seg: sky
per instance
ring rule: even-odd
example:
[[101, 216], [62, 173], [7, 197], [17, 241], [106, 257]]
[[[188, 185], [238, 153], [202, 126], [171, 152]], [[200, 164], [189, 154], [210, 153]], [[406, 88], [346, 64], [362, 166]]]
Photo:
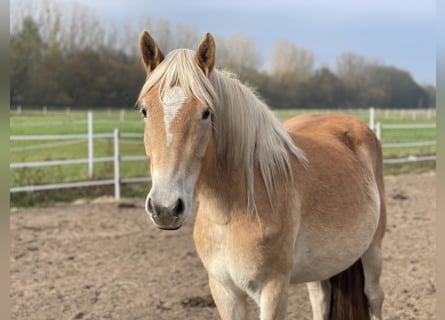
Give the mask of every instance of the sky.
[[301, 47], [311, 50], [315, 55], [317, 66], [327, 66], [334, 70], [336, 58], [343, 52], [352, 52], [409, 71], [417, 83], [436, 84], [436, 2], [432, 0], [311, 0], [267, 0], [207, 0], [188, 1], [180, 0], [118, 0], [114, 1], [104, 0], [76, 0], [95, 9], [96, 13], [100, 18], [111, 19], [118, 22], [130, 19], [140, 19], [145, 17], [168, 19], [173, 25], [182, 24], [192, 26], [201, 33], [209, 32], [226, 36], [237, 33], [251, 37], [262, 53], [266, 64], [269, 53], [273, 45], [280, 40], [288, 40]]

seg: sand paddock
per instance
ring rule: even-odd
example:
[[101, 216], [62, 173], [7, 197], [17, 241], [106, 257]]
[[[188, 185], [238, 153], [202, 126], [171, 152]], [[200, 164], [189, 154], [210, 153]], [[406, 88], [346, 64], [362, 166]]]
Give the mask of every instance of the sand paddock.
[[[11, 319], [151, 319], [155, 320], [166, 319], [218, 319], [207, 284], [207, 274], [195, 251], [192, 239], [193, 216], [180, 230], [173, 232], [161, 231], [155, 228], [144, 213], [143, 199], [124, 199], [118, 203], [113, 201], [95, 201], [85, 204], [56, 206], [50, 208], [18, 210], [10, 216], [11, 247], [10, 262], [10, 279]], [[384, 240], [384, 269], [382, 282], [386, 293], [384, 308], [384, 319], [425, 320], [437, 319], [434, 314], [436, 293], [435, 278], [435, 266], [436, 176], [434, 172], [416, 175], [389, 176], [385, 178], [388, 212], [387, 233]], [[312, 319], [306, 286], [291, 286], [288, 311], [289, 319]], [[252, 304], [252, 318], [256, 319], [256, 309]]]

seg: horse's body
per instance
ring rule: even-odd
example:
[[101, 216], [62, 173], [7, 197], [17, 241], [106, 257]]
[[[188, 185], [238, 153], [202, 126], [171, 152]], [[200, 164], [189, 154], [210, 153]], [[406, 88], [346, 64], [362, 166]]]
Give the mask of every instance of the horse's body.
[[[381, 242], [385, 228], [385, 213], [381, 149], [378, 140], [366, 125], [347, 115], [307, 115], [291, 119], [281, 126], [263, 103], [238, 81], [214, 69], [214, 41], [208, 34], [198, 47], [194, 60], [188, 62], [187, 57], [194, 57], [190, 51], [180, 51], [165, 59], [152, 38], [145, 32], [141, 37], [142, 58], [149, 74], [138, 101], [147, 117], [145, 135], [147, 154], [151, 159], [153, 186], [147, 198], [147, 211], [157, 226], [164, 229], [177, 229], [192, 209], [197, 208], [194, 237], [198, 253], [209, 274], [210, 288], [222, 319], [246, 319], [247, 296], [253, 298], [260, 307], [261, 319], [284, 319], [286, 314], [288, 284], [307, 282], [315, 319], [377, 319], [381, 319], [383, 293], [379, 283], [381, 268]], [[188, 76], [180, 69], [193, 62], [199, 72], [193, 76], [195, 82], [202, 83], [202, 88], [187, 87]], [[177, 68], [165, 78], [171, 68]], [[174, 64], [178, 58], [183, 64]]]

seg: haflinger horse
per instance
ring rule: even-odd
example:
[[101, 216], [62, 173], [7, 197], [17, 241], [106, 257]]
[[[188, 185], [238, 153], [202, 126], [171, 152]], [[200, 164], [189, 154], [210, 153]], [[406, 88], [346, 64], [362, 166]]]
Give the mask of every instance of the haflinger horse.
[[207, 32], [195, 50], [177, 49], [165, 56], [147, 31], [140, 35], [140, 49], [147, 76], [138, 99], [138, 105], [144, 117], [144, 144], [150, 163], [152, 186], [146, 200], [146, 212], [157, 227], [166, 230], [178, 230], [190, 214], [196, 214], [193, 236], [198, 254], [208, 272], [209, 286], [221, 319], [247, 319], [247, 297], [257, 302], [261, 320], [286, 319], [289, 283], [307, 283], [314, 319], [382, 319], [383, 292], [379, 280], [382, 267], [381, 244], [385, 229], [385, 211], [382, 154], [379, 142], [371, 130], [362, 122], [346, 115], [306, 115], [291, 119], [283, 125], [276, 119], [266, 104], [257, 97], [253, 91], [227, 72], [218, 71], [215, 67], [215, 40]]

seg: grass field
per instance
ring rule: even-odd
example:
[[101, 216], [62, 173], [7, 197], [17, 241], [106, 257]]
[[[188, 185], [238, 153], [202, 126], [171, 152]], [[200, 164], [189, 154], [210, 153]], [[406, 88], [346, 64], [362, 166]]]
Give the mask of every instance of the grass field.
[[[44, 113], [40, 111], [34, 111], [10, 112], [10, 135], [42, 135], [87, 134], [87, 111], [74, 111], [68, 112], [64, 110]], [[52, 140], [50, 141], [10, 141], [10, 162], [22, 162], [54, 160], [88, 158], [88, 146], [86, 140]], [[89, 180], [87, 164], [47, 167], [10, 169], [10, 186], [16, 186]], [[123, 114], [118, 110], [110, 110], [94, 111], [94, 123], [93, 130], [95, 134], [102, 133], [112, 134], [114, 127], [125, 133], [143, 133], [143, 122], [142, 117], [137, 111], [129, 109]], [[435, 112], [399, 110], [386, 111], [382, 110], [376, 110], [375, 120], [387, 124], [435, 123]], [[382, 129], [382, 143], [435, 140], [435, 129]], [[424, 147], [394, 148], [384, 148], [384, 157], [388, 158], [435, 154], [436, 146], [422, 146]], [[147, 161], [121, 162], [121, 177], [139, 177], [147, 175], [148, 171]], [[121, 155], [144, 155], [144, 147], [141, 138], [121, 138], [120, 149]], [[385, 166], [386, 173], [393, 173], [434, 169], [434, 162], [424, 163], [394, 164]], [[113, 156], [113, 138], [108, 138], [94, 139], [94, 157]], [[94, 163], [94, 179], [111, 179], [113, 175], [113, 163]], [[11, 205], [28, 203], [35, 204], [37, 201], [28, 201], [27, 198], [35, 199], [36, 195], [24, 194], [11, 194]], [[296, 115], [315, 111], [301, 110], [280, 110], [275, 112], [278, 118], [282, 121]], [[356, 110], [349, 112], [345, 111], [367, 123], [369, 122], [369, 110]], [[46, 191], [42, 193], [55, 195], [57, 191]], [[132, 193], [131, 188], [127, 188], [124, 192]], [[337, 111], [318, 110], [324, 113]], [[78, 189], [72, 193], [79, 193]]]

